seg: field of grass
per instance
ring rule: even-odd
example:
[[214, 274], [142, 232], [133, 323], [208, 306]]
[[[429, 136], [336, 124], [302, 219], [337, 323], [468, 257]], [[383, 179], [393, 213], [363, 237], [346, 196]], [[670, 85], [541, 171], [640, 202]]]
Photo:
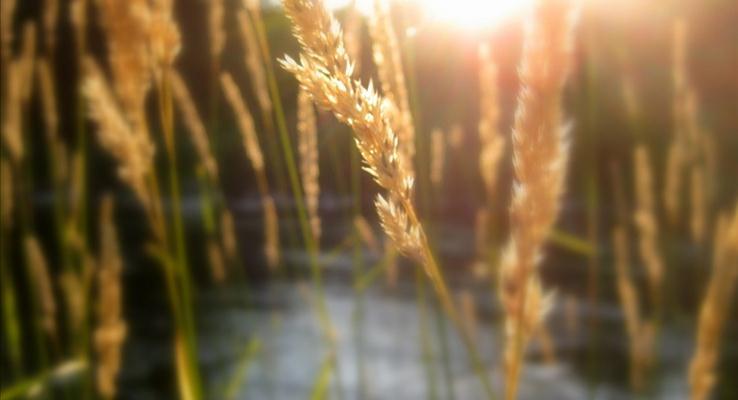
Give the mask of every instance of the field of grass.
[[0, 399], [423, 399], [730, 399], [738, 396], [738, 295], [738, 79], [738, 6], [727, 0], [654, 2], [589, 0], [470, 1], [404, 0], [0, 0], [1, 43], [0, 252]]

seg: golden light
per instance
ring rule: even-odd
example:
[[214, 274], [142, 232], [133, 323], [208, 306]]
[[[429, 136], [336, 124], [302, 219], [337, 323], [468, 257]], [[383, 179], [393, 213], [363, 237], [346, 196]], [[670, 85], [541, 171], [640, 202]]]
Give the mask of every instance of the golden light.
[[[416, 5], [423, 14], [425, 21], [451, 25], [455, 27], [474, 30], [494, 27], [508, 20], [522, 15], [531, 4], [533, 0], [393, 0]], [[370, 15], [374, 0], [356, 0], [355, 5], [363, 14]], [[354, 2], [350, 0], [326, 0], [326, 4], [333, 9], [349, 6]]]
[[477, 29], [494, 27], [510, 19], [523, 14], [533, 0], [409, 0], [419, 5], [426, 14], [426, 19], [466, 29]]

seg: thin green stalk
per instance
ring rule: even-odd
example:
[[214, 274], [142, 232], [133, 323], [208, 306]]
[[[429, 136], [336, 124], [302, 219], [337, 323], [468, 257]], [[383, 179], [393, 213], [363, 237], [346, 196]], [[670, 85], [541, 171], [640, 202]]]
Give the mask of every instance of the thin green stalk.
[[4, 337], [6, 341], [6, 349], [8, 349], [10, 363], [11, 379], [16, 380], [22, 377], [23, 373], [22, 349], [24, 349], [21, 334], [22, 330], [17, 313], [17, 305], [15, 289], [13, 286], [13, 280], [7, 260], [6, 240], [7, 236], [7, 232], [3, 231], [0, 238], [0, 278], [2, 290], [2, 308]]
[[[352, 285], [355, 299], [355, 307], [353, 313], [352, 324], [356, 349], [357, 365], [357, 378], [359, 389], [359, 398], [364, 399], [368, 398], [366, 382], [366, 369], [364, 355], [364, 329], [365, 299], [363, 290], [358, 290], [356, 285]], [[362, 173], [360, 163], [360, 156], [355, 149], [351, 153], [351, 178], [353, 213], [355, 218], [361, 216], [362, 212], [361, 202], [362, 198], [361, 181]], [[364, 259], [362, 250], [361, 239], [359, 233], [355, 231], [353, 236], [354, 240], [353, 263], [353, 279], [354, 283], [358, 282], [364, 274]]]
[[426, 375], [427, 399], [438, 399], [438, 392], [434, 357], [431, 342], [428, 336], [428, 330], [427, 301], [425, 291], [425, 278], [421, 270], [417, 267], [415, 276], [416, 288], [416, 300], [419, 320], [418, 325], [418, 330], [420, 337], [420, 342], [421, 356]]
[[274, 112], [284, 159], [287, 169], [291, 190], [295, 200], [299, 223], [304, 241], [307, 248], [310, 261], [311, 277], [317, 292], [316, 305], [322, 328], [329, 342], [333, 342], [333, 325], [330, 319], [325, 298], [322, 279], [322, 272], [318, 260], [319, 249], [310, 228], [303, 196], [291, 141], [287, 127], [279, 90], [269, 49], [265, 28], [261, 19], [252, 15], [252, 19], [255, 23], [257, 37], [262, 56], [266, 64], [266, 72], [269, 91], [274, 107]]
[[[428, 135], [417, 135], [421, 130], [422, 119], [420, 106], [415, 64], [416, 58], [415, 47], [409, 42], [410, 38], [406, 37], [403, 43], [404, 59], [407, 65], [406, 70], [407, 84], [414, 127], [416, 133], [414, 136], [418, 159], [416, 165], [422, 166], [419, 170], [430, 171], [431, 151], [428, 140], [420, 140]], [[450, 364], [450, 355], [449, 340], [446, 330], [446, 322], [439, 311], [436, 302], [431, 302], [434, 312], [435, 325], [440, 343], [441, 361], [445, 383], [447, 400], [454, 400], [454, 387]], [[432, 190], [428, 173], [420, 174], [421, 179], [420, 186], [423, 190], [423, 196], [421, 196], [421, 209], [428, 214], [434, 205], [432, 199], [441, 199], [439, 195], [430, 196]]]
[[180, 300], [182, 329], [184, 337], [187, 361], [187, 380], [192, 386], [193, 393], [189, 394], [195, 399], [202, 399], [202, 393], [196, 347], [197, 337], [192, 306], [192, 285], [188, 266], [184, 235], [178, 173], [176, 144], [173, 123], [173, 111], [169, 77], [169, 69], [165, 67], [162, 71], [159, 94], [159, 102], [162, 128], [165, 140], [168, 160], [170, 197], [172, 204], [172, 228], [175, 241], [174, 247], [176, 275], [175, 279], [176, 283], [174, 291], [182, 291]]

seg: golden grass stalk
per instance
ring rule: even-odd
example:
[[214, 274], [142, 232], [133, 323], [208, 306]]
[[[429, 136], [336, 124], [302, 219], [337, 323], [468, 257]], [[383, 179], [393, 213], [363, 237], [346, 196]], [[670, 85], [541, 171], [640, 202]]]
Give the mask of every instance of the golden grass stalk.
[[690, 208], [691, 212], [690, 229], [693, 241], [697, 243], [703, 243], [706, 236], [707, 204], [707, 188], [705, 182], [705, 169], [700, 166], [693, 166], [691, 171], [690, 184], [690, 197], [691, 201]]
[[355, 63], [355, 72], [358, 76], [361, 70], [362, 40], [362, 35], [363, 17], [361, 13], [357, 8], [356, 0], [353, 3], [346, 13], [344, 25], [344, 38], [345, 46], [349, 56]]
[[698, 139], [697, 104], [696, 96], [689, 82], [687, 71], [687, 29], [685, 21], [677, 18], [673, 26], [672, 72], [673, 84], [673, 101], [672, 106], [674, 130], [674, 134], [669, 152], [664, 190], [664, 203], [669, 220], [673, 225], [678, 222], [681, 209], [684, 169], [697, 160]]
[[27, 104], [31, 97], [33, 92], [34, 82], [33, 75], [35, 70], [37, 39], [37, 28], [35, 23], [31, 22], [26, 22], [23, 27], [20, 59], [21, 67], [20, 71], [21, 77], [21, 85], [20, 94], [23, 104]]
[[262, 197], [262, 201], [264, 212], [264, 219], [265, 238], [264, 251], [268, 266], [273, 270], [277, 268], [280, 262], [279, 239], [279, 228], [277, 210], [273, 197], [270, 195]]
[[639, 252], [641, 260], [646, 270], [650, 295], [650, 300], [654, 311], [658, 313], [661, 306], [661, 301], [664, 269], [662, 257], [658, 247], [659, 229], [655, 212], [654, 188], [652, 171], [648, 153], [645, 147], [638, 145], [634, 155], [635, 164], [634, 168], [636, 187], [636, 208], [634, 214], [634, 219], [639, 235]]
[[213, 240], [208, 240], [206, 247], [207, 249], [207, 254], [210, 267], [211, 277], [213, 281], [217, 283], [221, 283], [225, 280], [226, 272], [224, 260], [223, 253], [219, 245]]
[[148, 211], [152, 206], [147, 187], [146, 178], [152, 168], [155, 147], [146, 134], [142, 134], [140, 130], [136, 132], [119, 108], [107, 84], [103, 73], [92, 59], [86, 59], [86, 77], [83, 86], [83, 91], [88, 101], [89, 112], [91, 117], [99, 126], [97, 132], [99, 141], [102, 147], [114, 157], [118, 163], [118, 174], [121, 180], [131, 187], [139, 200]]
[[210, 55], [213, 60], [218, 60], [225, 46], [226, 38], [226, 34], [224, 28], [224, 17], [225, 15], [224, 0], [210, 0], [208, 3], [208, 30], [210, 46]]
[[151, 60], [148, 49], [149, 39], [149, 22], [151, 18], [149, 6], [147, 0], [133, 0], [127, 1], [104, 0], [97, 2], [100, 12], [102, 26], [105, 32], [108, 46], [108, 60], [111, 68], [115, 93], [120, 102], [123, 116], [128, 121], [135, 136], [148, 136], [148, 132], [144, 107], [146, 96], [151, 86]]
[[480, 119], [478, 125], [480, 145], [479, 167], [486, 191], [488, 203], [494, 201], [499, 164], [505, 145], [505, 140], [499, 131], [499, 107], [497, 75], [497, 67], [491, 58], [488, 44], [482, 44], [479, 48], [480, 78]]
[[443, 178], [443, 173], [445, 161], [445, 137], [443, 133], [440, 129], [434, 129], [431, 133], [431, 155], [430, 178], [432, 186], [438, 191], [440, 190]]
[[297, 110], [297, 115], [298, 149], [300, 157], [300, 170], [305, 197], [305, 202], [311, 229], [316, 243], [320, 243], [321, 231], [321, 221], [319, 213], [319, 197], [320, 193], [319, 178], [319, 154], [315, 111], [309, 95], [303, 89], [299, 89], [298, 93]]
[[617, 290], [624, 316], [626, 331], [629, 339], [630, 375], [630, 382], [632, 387], [637, 390], [642, 387], [643, 381], [643, 370], [638, 367], [638, 356], [641, 321], [639, 307], [639, 301], [638, 294], [631, 277], [630, 268], [630, 253], [626, 228], [619, 224], [613, 230], [612, 236], [616, 271]]
[[156, 0], [151, 3], [147, 34], [149, 42], [149, 50], [154, 62], [163, 70], [171, 67], [181, 48], [181, 39], [179, 31], [172, 14], [173, 0]]
[[715, 229], [712, 270], [705, 295], [699, 312], [695, 352], [690, 363], [688, 373], [691, 396], [691, 400], [705, 400], [709, 398], [718, 378], [715, 372], [715, 367], [719, 358], [719, 348], [726, 321], [729, 317], [729, 307], [738, 277], [738, 205], [732, 214], [719, 217]]
[[13, 26], [13, 19], [14, 19], [17, 0], [2, 0], [0, 3], [0, 56], [1, 65], [4, 71], [12, 56], [12, 46], [14, 33]]
[[35, 294], [39, 299], [40, 315], [39, 315], [41, 326], [46, 333], [51, 337], [55, 338], [57, 334], [56, 314], [57, 308], [47, 261], [42, 249], [36, 237], [31, 235], [26, 237], [24, 243], [24, 249], [28, 267], [30, 271], [34, 288]]
[[42, 23], [44, 34], [44, 43], [46, 50], [48, 56], [53, 56], [56, 45], [57, 39], [56, 35], [59, 17], [59, 0], [44, 0], [42, 16]]
[[679, 140], [674, 139], [669, 146], [666, 164], [666, 175], [664, 181], [664, 206], [667, 216], [673, 225], [676, 221], [680, 213], [683, 172], [683, 166], [685, 162], [685, 156], [683, 147]]
[[544, 317], [551, 303], [550, 297], [544, 294], [537, 268], [542, 259], [541, 248], [550, 231], [559, 211], [559, 200], [563, 187], [567, 158], [566, 129], [563, 124], [561, 94], [568, 73], [575, 16], [572, 2], [565, 0], [543, 0], [536, 3], [531, 20], [527, 26], [520, 75], [522, 87], [519, 97], [513, 133], [513, 148], [515, 183], [510, 210], [511, 235], [504, 254], [499, 275], [500, 297], [505, 310], [505, 327], [506, 341], [504, 358], [505, 372], [505, 399], [512, 400], [517, 396], [519, 378], [523, 367], [523, 357], [529, 338]]
[[273, 107], [267, 84], [267, 79], [257, 37], [254, 26], [249, 20], [248, 13], [241, 9], [237, 14], [241, 34], [245, 49], [245, 63], [250, 75], [252, 86], [260, 108], [264, 115], [271, 115]]
[[57, 100], [54, 79], [47, 59], [41, 57], [36, 64], [37, 73], [45, 127], [45, 131], [48, 149], [50, 153], [49, 159], [52, 166], [52, 177], [57, 190], [61, 190], [61, 187], [68, 178], [68, 156], [66, 147], [59, 135], [59, 119], [57, 107]]
[[9, 229], [12, 224], [14, 205], [14, 193], [13, 178], [9, 161], [8, 162], [4, 156], [0, 160], [0, 226], [4, 230]]
[[116, 394], [116, 382], [121, 362], [121, 351], [127, 332], [127, 326], [122, 317], [122, 294], [121, 275], [123, 264], [120, 254], [115, 223], [113, 215], [114, 209], [112, 197], [106, 196], [102, 202], [100, 214], [100, 235], [101, 241], [97, 272], [98, 284], [98, 295], [96, 311], [97, 323], [94, 334], [94, 346], [97, 358], [96, 383], [99, 394], [106, 399], [113, 399]]
[[86, 52], [87, 34], [86, 36], [88, 18], [87, 17], [87, 12], [88, 0], [71, 0], [69, 7], [69, 19], [73, 29], [77, 56], [81, 58]]
[[347, 54], [339, 24], [327, 10], [322, 1], [296, 0], [283, 0], [286, 14], [293, 24], [293, 35], [298, 39], [302, 50], [299, 63], [288, 56], [281, 60], [282, 66], [295, 75], [303, 88], [320, 108], [331, 111], [337, 119], [353, 129], [355, 142], [363, 160], [363, 167], [387, 193], [378, 195], [375, 203], [383, 229], [391, 239], [398, 251], [418, 263], [432, 283], [444, 310], [458, 327], [473, 363], [488, 395], [492, 397], [492, 390], [470, 337], [457, 311], [441, 273], [431, 252], [425, 232], [417, 216], [412, 200], [414, 181], [411, 169], [403, 162], [397, 137], [392, 129], [385, 100], [375, 92], [372, 83], [366, 88], [353, 78], [353, 64]]
[[67, 313], [72, 330], [71, 334], [77, 335], [81, 334], [81, 330], [85, 322], [87, 306], [86, 290], [88, 286], [88, 279], [93, 269], [89, 267], [95, 262], [90, 260], [85, 260], [81, 262], [83, 268], [80, 274], [67, 271], [62, 272], [58, 279], [58, 282], [64, 296]]
[[2, 140], [12, 162], [18, 163], [24, 158], [25, 152], [22, 133], [22, 106], [21, 95], [22, 79], [23, 75], [21, 71], [23, 67], [22, 63], [18, 61], [12, 61], [6, 66], [7, 81], [4, 86], [5, 92], [5, 96], [3, 99]]
[[375, 0], [374, 14], [370, 20], [369, 29], [372, 38], [373, 58], [377, 68], [383, 96], [388, 105], [388, 117], [393, 130], [397, 136], [399, 143], [398, 148], [406, 166], [412, 176], [413, 166], [412, 162], [415, 152], [415, 130], [410, 109], [409, 97], [405, 81], [402, 60], [397, 37], [393, 25], [389, 4], [388, 0]]
[[226, 98], [235, 113], [246, 152], [256, 175], [258, 188], [261, 197], [265, 221], [264, 227], [265, 231], [265, 251], [269, 268], [276, 268], [279, 263], [279, 236], [278, 219], [274, 202], [271, 196], [265, 169], [263, 156], [254, 125], [253, 119], [244, 102], [240, 91], [229, 73], [221, 73], [221, 82]]
[[57, 101], [53, 75], [47, 59], [41, 57], [36, 66], [36, 70], [38, 78], [43, 113], [43, 117], [45, 125], [45, 132], [50, 142], [58, 137], [59, 118], [57, 110]]
[[212, 152], [210, 146], [205, 127], [195, 105], [187, 86], [182, 77], [176, 70], [172, 70], [170, 77], [174, 98], [179, 108], [185, 124], [193, 142], [201, 164], [212, 182], [218, 182], [218, 167]]
[[223, 249], [228, 260], [235, 260], [237, 255], [237, 242], [235, 232], [235, 226], [232, 214], [227, 210], [223, 209], [221, 216], [221, 234], [223, 246]]

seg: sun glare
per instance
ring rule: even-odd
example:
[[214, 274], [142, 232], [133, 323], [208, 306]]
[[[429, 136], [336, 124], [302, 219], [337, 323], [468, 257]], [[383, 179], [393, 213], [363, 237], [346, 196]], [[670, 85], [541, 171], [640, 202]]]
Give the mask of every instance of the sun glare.
[[[465, 29], [482, 29], [496, 26], [510, 19], [523, 14], [533, 0], [398, 0], [405, 2], [418, 5], [426, 20], [438, 23], [446, 24]], [[356, 7], [363, 13], [370, 15], [374, 0], [356, 0]], [[334, 9], [341, 8], [351, 4], [352, 0], [327, 0], [325, 4]]]
[[415, 2], [421, 5], [428, 18], [437, 22], [446, 23], [462, 28], [477, 29], [497, 26], [504, 21], [521, 14], [530, 4], [532, 0], [416, 0]]

